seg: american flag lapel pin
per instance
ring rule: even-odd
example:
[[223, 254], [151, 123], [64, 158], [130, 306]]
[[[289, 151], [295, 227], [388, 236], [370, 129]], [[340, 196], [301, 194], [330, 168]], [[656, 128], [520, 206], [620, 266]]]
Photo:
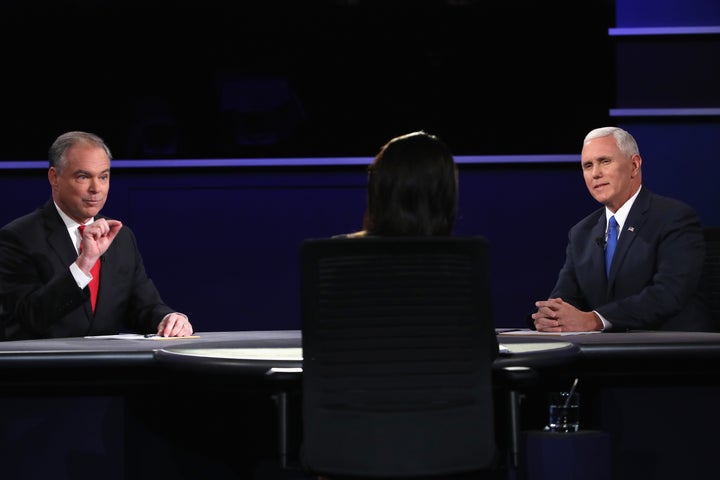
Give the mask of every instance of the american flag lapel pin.
[[632, 226], [630, 226], [626, 229], [630, 232], [634, 232], [634, 227]]

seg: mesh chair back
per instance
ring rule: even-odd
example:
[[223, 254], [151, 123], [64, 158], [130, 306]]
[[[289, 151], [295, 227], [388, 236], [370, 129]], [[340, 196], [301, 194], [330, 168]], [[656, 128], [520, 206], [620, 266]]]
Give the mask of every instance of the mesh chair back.
[[303, 363], [303, 461], [310, 471], [328, 475], [398, 477], [451, 474], [485, 469], [493, 464], [496, 454], [491, 366], [497, 347], [492, 316], [489, 265], [489, 243], [485, 238], [424, 237], [420, 238], [347, 238], [305, 240], [300, 250]]

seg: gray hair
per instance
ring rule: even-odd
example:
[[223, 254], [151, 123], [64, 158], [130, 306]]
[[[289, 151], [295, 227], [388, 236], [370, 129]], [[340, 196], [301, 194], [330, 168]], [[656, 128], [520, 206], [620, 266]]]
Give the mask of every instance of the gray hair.
[[97, 135], [91, 133], [80, 131], [71, 131], [62, 134], [55, 140], [49, 149], [48, 155], [49, 157], [49, 166], [54, 167], [59, 172], [61, 172], [66, 162], [65, 155], [68, 149], [77, 144], [86, 144], [102, 148], [105, 152], [110, 160], [112, 160], [112, 155], [109, 148], [105, 143], [103, 139]]
[[627, 157], [631, 157], [632, 155], [639, 154], [639, 148], [633, 136], [628, 132], [618, 127], [608, 126], [610, 127], [602, 127], [591, 130], [585, 137], [583, 141], [583, 145], [594, 139], [604, 137], [611, 135], [614, 137], [617, 146], [622, 153]]

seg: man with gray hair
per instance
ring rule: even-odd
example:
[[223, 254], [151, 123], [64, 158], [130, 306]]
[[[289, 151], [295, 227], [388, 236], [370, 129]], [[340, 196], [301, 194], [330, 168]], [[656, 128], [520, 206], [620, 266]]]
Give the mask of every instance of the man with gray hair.
[[193, 330], [187, 315], [175, 311], [164, 303], [152, 280], [148, 277], [132, 230], [117, 219], [112, 219], [100, 214], [108, 196], [110, 184], [111, 153], [104, 141], [94, 133], [71, 131], [60, 135], [49, 148], [49, 167], [47, 175], [51, 189], [51, 197], [43, 206], [11, 222], [0, 229], [0, 318], [0, 340], [16, 340], [117, 334], [125, 331], [174, 337], [191, 335]]
[[549, 298], [535, 302], [537, 309], [531, 316], [533, 327], [542, 332], [656, 330], [695, 331], [718, 331], [698, 290], [705, 257], [705, 245], [701, 222], [694, 209], [680, 201], [655, 194], [642, 185], [642, 159], [636, 142], [630, 133], [618, 127], [602, 127], [590, 131], [584, 139], [581, 156], [581, 165], [585, 182], [590, 193], [602, 206], [573, 226], [569, 231], [565, 262]]

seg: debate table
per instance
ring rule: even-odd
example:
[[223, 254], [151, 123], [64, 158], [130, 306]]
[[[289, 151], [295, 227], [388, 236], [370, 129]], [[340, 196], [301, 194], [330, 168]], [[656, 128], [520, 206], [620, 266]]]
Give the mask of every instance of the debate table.
[[[641, 478], [649, 470], [655, 478], [670, 478], [674, 475], [707, 475], [713, 467], [715, 434], [720, 428], [720, 333], [682, 332], [635, 332], [570, 335], [539, 335], [535, 332], [500, 332], [497, 340], [508, 349], [495, 361], [495, 368], [527, 365], [539, 370], [541, 380], [537, 390], [529, 393], [523, 407], [524, 428], [531, 430], [541, 429], [545, 416], [543, 396], [548, 390], [570, 385], [573, 378], [580, 378], [579, 388], [583, 396], [584, 428], [608, 431], [612, 437], [613, 479]], [[235, 400], [250, 391], [275, 394], [280, 383], [301, 379], [302, 356], [299, 330], [273, 331], [197, 332], [193, 338], [174, 339], [129, 337], [103, 338], [75, 338], [0, 342], [0, 395], [5, 404], [1, 428], [7, 429], [15, 408], [58, 404], [59, 397], [75, 403], [100, 396], [112, 400], [170, 394], [189, 403], [193, 422], [215, 420], [219, 426]], [[122, 408], [116, 423], [118, 438], [107, 448], [136, 449], [126, 444], [128, 413]], [[128, 457], [120, 455], [107, 465], [107, 478], [123, 478], [136, 472], [124, 464]], [[0, 441], [19, 448], [5, 430]], [[27, 410], [29, 423], [37, 421]], [[64, 478], [55, 471], [54, 478]], [[3, 457], [3, 462], [16, 459]]]
[[[523, 395], [525, 428], [529, 431], [541, 431], [547, 416], [545, 397], [548, 391], [568, 388], [574, 378], [579, 378], [583, 395], [584, 429], [608, 432], [612, 439], [613, 478], [633, 480], [652, 470], [654, 478], [672, 478], [688, 472], [700, 476], [709, 474], [715, 467], [710, 449], [715, 445], [715, 434], [720, 428], [720, 410], [716, 406], [720, 401], [720, 334], [697, 332], [653, 332], [643, 331], [556, 335], [527, 331], [499, 332], [498, 339], [504, 350], [495, 362], [496, 371], [507, 366], [530, 366], [540, 371], [541, 381], [538, 388]], [[265, 373], [269, 378], [276, 374], [298, 376], [301, 368], [301, 350], [296, 346], [266, 350], [249, 349], [243, 345], [233, 346], [221, 342], [216, 344], [192, 345], [172, 345], [156, 351], [156, 358], [162, 363], [180, 370], [246, 372]], [[699, 422], [687, 422], [674, 413], [678, 409], [703, 415]], [[682, 443], [676, 440], [676, 434], [683, 437]]]

